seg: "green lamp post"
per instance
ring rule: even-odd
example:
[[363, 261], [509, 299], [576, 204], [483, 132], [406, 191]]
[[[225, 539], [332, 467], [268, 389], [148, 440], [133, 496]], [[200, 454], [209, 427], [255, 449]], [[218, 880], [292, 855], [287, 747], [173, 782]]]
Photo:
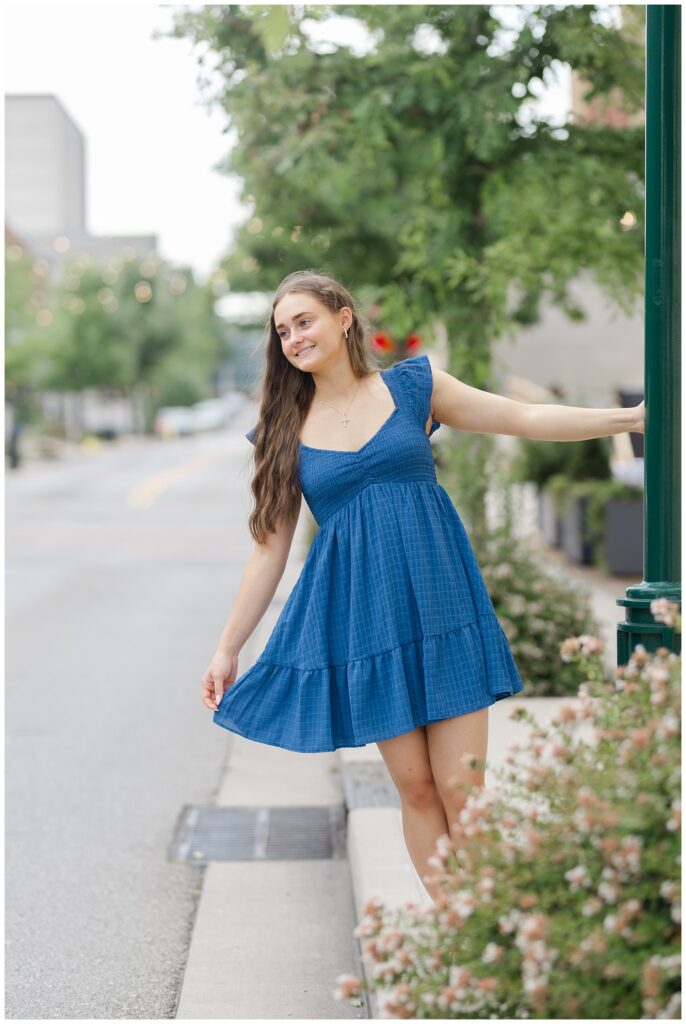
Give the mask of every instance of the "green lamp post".
[[630, 585], [616, 603], [626, 608], [626, 620], [617, 624], [617, 665], [626, 664], [634, 647], [641, 642], [649, 652], [663, 646], [680, 653], [680, 636], [673, 629], [655, 621], [650, 611], [650, 602], [659, 597], [680, 603], [680, 227], [680, 56], [681, 10], [679, 5], [647, 5], [646, 43], [645, 216], [645, 387], [646, 420], [644, 444], [644, 579], [640, 584]]

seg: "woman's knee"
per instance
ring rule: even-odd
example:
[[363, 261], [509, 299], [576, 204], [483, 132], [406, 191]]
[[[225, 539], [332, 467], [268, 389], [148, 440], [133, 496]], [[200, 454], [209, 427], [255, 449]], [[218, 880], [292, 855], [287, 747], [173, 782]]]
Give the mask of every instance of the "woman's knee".
[[402, 801], [415, 810], [429, 810], [442, 805], [441, 797], [433, 777], [423, 777], [421, 778], [405, 778], [397, 787]]
[[418, 810], [431, 808], [442, 803], [435, 783], [429, 757], [425, 727], [419, 727], [411, 732], [377, 744], [391, 776], [403, 802], [407, 805]]

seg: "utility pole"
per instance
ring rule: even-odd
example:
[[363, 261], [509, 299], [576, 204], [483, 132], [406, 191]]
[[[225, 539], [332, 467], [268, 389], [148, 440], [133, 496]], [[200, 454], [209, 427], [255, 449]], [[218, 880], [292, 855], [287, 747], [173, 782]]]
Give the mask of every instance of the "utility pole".
[[680, 566], [680, 373], [681, 312], [680, 253], [681, 215], [680, 170], [681, 5], [648, 4], [646, 10], [645, 216], [645, 392], [646, 417], [644, 447], [644, 581], [626, 588], [626, 596], [616, 601], [626, 609], [626, 620], [617, 626], [617, 665], [625, 665], [638, 642], [652, 652], [662, 645], [679, 654], [681, 637], [673, 629], [655, 621], [650, 611], [650, 602], [658, 597], [681, 603]]

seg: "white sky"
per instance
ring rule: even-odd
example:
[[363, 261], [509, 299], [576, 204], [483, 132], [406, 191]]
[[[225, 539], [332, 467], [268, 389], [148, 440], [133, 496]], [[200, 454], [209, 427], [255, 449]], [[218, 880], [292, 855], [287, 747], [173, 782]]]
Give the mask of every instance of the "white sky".
[[152, 29], [172, 27], [171, 9], [152, 4], [36, 4], [28, 2], [4, 7], [4, 93], [51, 93], [56, 96], [84, 135], [86, 151], [86, 225], [90, 234], [156, 233], [161, 256], [174, 261], [190, 263], [203, 277], [226, 248], [233, 228], [244, 219], [245, 212], [238, 201], [238, 182], [211, 169], [227, 150], [227, 137], [221, 133], [225, 118], [216, 111], [209, 113], [201, 103], [193, 46], [186, 40], [152, 40]]
[[[211, 270], [230, 243], [234, 230], [250, 212], [239, 203], [240, 182], [212, 169], [227, 153], [233, 136], [221, 133], [227, 124], [224, 112], [206, 110], [196, 80], [198, 70], [208, 74], [208, 67], [195, 64], [199, 53], [188, 40], [152, 39], [152, 30], [171, 28], [173, 5], [89, 2], [85, 4], [23, 2], [3, 5], [4, 93], [54, 93], [83, 133], [86, 147], [86, 226], [90, 234], [156, 234], [160, 256], [173, 262], [189, 263], [202, 278]], [[567, 79], [563, 74], [560, 86], [551, 86], [545, 97], [545, 109], [563, 117], [567, 107]]]

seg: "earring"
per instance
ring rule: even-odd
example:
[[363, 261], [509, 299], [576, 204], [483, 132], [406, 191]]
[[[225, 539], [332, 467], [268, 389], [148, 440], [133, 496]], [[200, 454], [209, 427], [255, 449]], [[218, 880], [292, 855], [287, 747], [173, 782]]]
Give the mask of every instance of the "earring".
[[344, 332], [346, 340], [348, 340], [348, 329], [346, 328], [344, 328]]

